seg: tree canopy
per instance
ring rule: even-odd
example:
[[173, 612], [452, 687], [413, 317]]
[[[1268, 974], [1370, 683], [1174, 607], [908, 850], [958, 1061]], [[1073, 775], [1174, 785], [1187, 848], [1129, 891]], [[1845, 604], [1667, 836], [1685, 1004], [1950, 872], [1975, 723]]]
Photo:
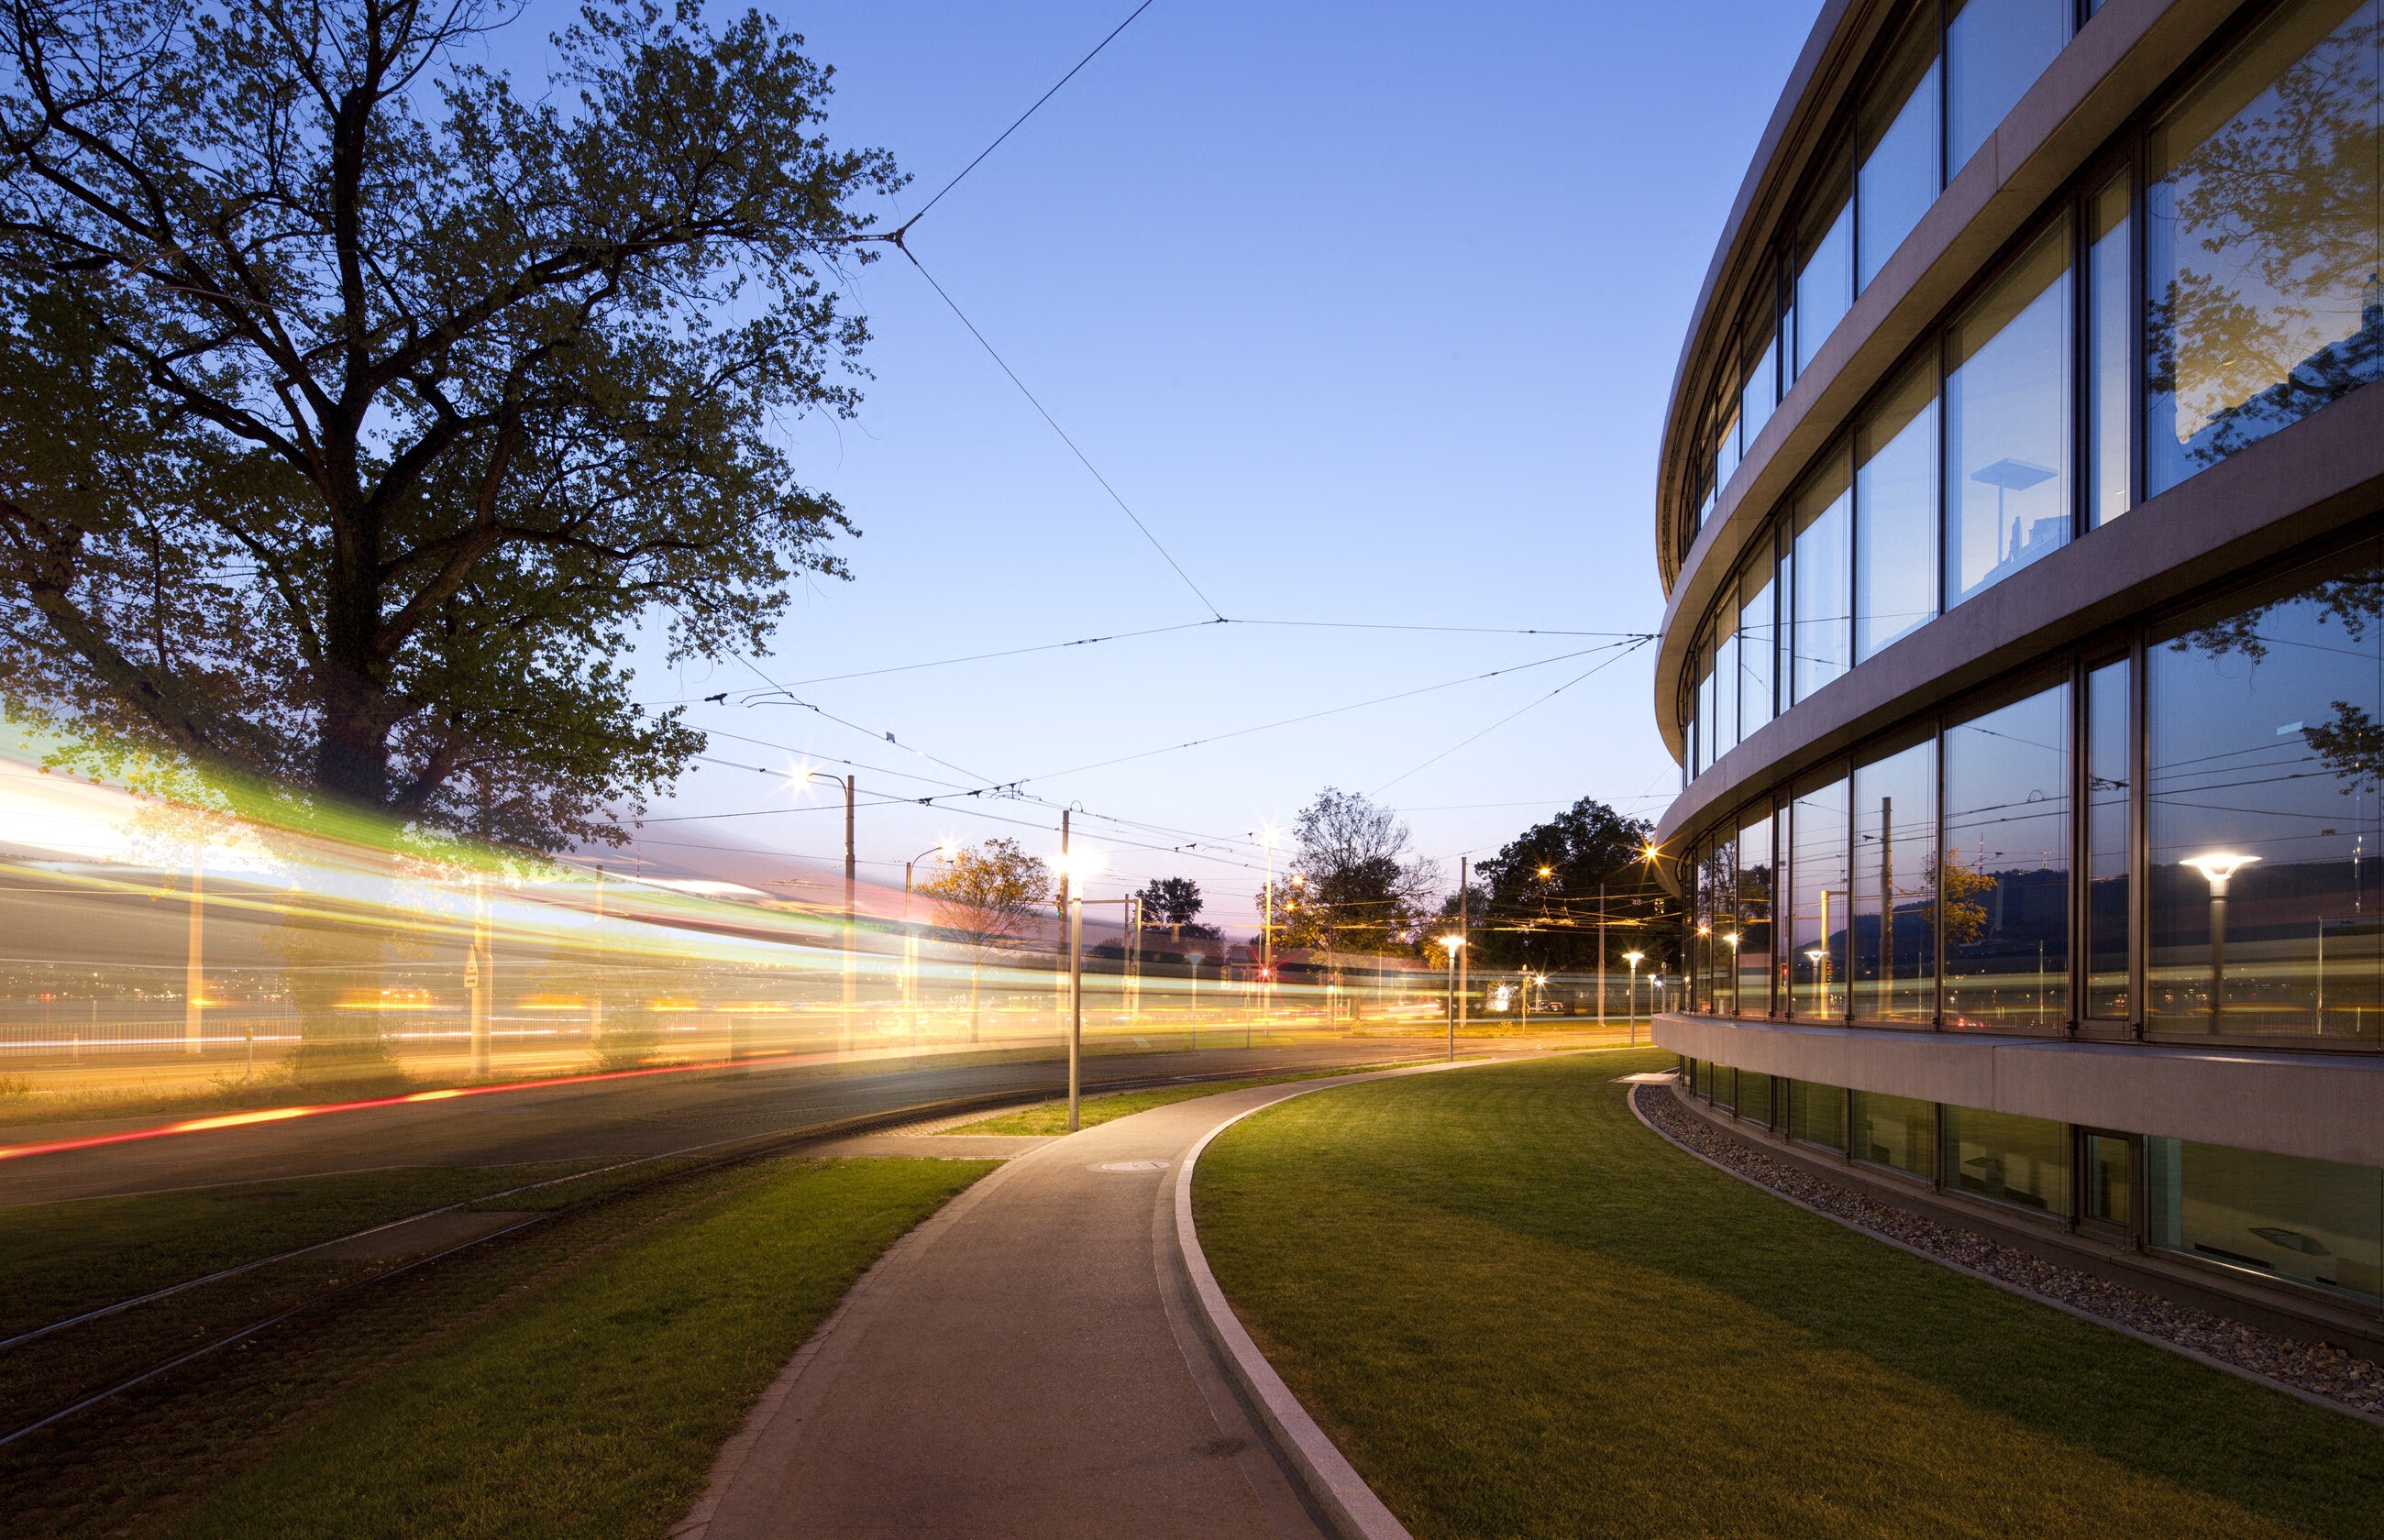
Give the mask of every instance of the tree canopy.
[[1597, 965], [1597, 917], [1601, 884], [1605, 893], [1608, 962], [1633, 949], [1665, 959], [1676, 950], [1670, 916], [1676, 912], [1644, 855], [1652, 829], [1645, 821], [1627, 818], [1601, 801], [1585, 796], [1552, 819], [1530, 826], [1474, 868], [1479, 882], [1471, 901], [1473, 960], [1483, 967], [1528, 966], [1539, 969], [1594, 970]]
[[540, 846], [619, 836], [618, 809], [669, 783], [703, 743], [674, 710], [642, 708], [617, 657], [642, 627], [677, 660], [763, 646], [799, 572], [840, 573], [828, 543], [847, 524], [835, 501], [801, 485], [776, 432], [802, 413], [851, 414], [864, 329], [831, 280], [871, 222], [855, 203], [901, 180], [882, 151], [837, 148], [820, 129], [831, 74], [758, 11], [710, 25], [696, 3], [592, 5], [553, 41], [553, 91], [523, 92], [477, 60], [514, 11], [481, 0], [22, 0], [0, 12], [0, 694], [14, 715], [76, 726], [87, 743], [229, 769], [252, 781], [416, 823], [476, 829]]
[[998, 837], [955, 852], [935, 877], [920, 885], [920, 889], [937, 901], [938, 928], [988, 950], [1004, 949], [1026, 935], [1048, 910], [1053, 893], [1049, 870], [1042, 860], [1025, 852], [1014, 839]]
[[1204, 900], [1196, 879], [1179, 876], [1151, 879], [1134, 896], [1140, 900], [1146, 924], [1192, 925], [1204, 906]]
[[1392, 810], [1375, 803], [1361, 794], [1326, 787], [1301, 812], [1294, 823], [1296, 848], [1286, 876], [1275, 885], [1273, 905], [1277, 948], [1384, 953], [1403, 950], [1439, 878], [1435, 864], [1413, 853], [1411, 833]]

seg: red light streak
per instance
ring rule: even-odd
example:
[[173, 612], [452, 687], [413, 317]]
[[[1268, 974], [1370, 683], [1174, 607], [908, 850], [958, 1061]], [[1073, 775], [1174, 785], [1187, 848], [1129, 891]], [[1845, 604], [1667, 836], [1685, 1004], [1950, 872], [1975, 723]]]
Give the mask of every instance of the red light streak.
[[809, 1060], [827, 1061], [836, 1055], [815, 1052], [766, 1055], [723, 1063], [695, 1063], [586, 1074], [502, 1084], [436, 1089], [338, 1103], [306, 1104], [203, 1117], [111, 1134], [14, 1146], [0, 1146], [0, 1161], [78, 1150], [176, 1136], [357, 1111], [519, 1091], [631, 1079], [709, 1070], [739, 1069]]

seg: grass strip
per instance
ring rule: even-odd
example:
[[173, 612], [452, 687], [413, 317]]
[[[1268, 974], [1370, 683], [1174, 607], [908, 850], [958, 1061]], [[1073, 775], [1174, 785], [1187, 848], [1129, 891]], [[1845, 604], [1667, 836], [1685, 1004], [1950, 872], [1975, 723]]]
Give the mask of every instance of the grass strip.
[[506, 1298], [487, 1314], [381, 1373], [353, 1383], [259, 1462], [205, 1496], [176, 1532], [188, 1536], [338, 1536], [349, 1540], [430, 1536], [662, 1535], [699, 1496], [713, 1457], [794, 1350], [884, 1248], [990, 1168], [991, 1161], [863, 1160], [781, 1162], [767, 1179], [732, 1189]]
[[[1239, 1089], [1403, 1067], [1434, 1061], [1410, 1060], [1381, 1063], [1362, 1062], [1343, 1067], [1166, 1086], [1079, 1097], [1079, 1124], [1086, 1128], [1161, 1106]], [[938, 1132], [953, 1135], [1057, 1136], [1068, 1133], [1066, 1100], [1062, 1097]]]
[[[39, 1326], [78, 1312], [266, 1256], [330, 1239], [413, 1213], [560, 1176], [597, 1161], [490, 1167], [416, 1167], [215, 1186], [173, 1192], [0, 1208], [0, 1337]], [[582, 1195], [584, 1183], [555, 1189]], [[527, 1194], [515, 1206], [531, 1207], [537, 1199]]]
[[1194, 1194], [1204, 1249], [1238, 1312], [1276, 1367], [1385, 1501], [1419, 1534], [1813, 1536], [2382, 1536], [2384, 1430], [2293, 1399], [1913, 1257], [1792, 1206], [1675, 1149], [1636, 1123], [1613, 1075], [1670, 1062], [1653, 1055], [1558, 1059], [1355, 1086], [1287, 1102], [1236, 1124], [1202, 1157]]

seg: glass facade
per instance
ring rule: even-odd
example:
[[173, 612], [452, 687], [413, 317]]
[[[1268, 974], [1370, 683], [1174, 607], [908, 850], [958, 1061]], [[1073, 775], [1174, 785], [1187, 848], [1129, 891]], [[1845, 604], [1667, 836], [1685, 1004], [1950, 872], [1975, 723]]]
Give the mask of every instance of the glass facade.
[[1871, 97], [1864, 105], [1860, 132], [1860, 165], [1856, 180], [1857, 289], [1867, 288], [1934, 201], [1941, 188], [1939, 113], [1941, 108], [1935, 27], [1915, 27], [1896, 50]]
[[2133, 891], [2130, 824], [2132, 769], [2129, 746], [2133, 739], [2129, 665], [2123, 659], [2092, 669], [2086, 684], [2086, 776], [2084, 790], [2087, 826], [2085, 887], [2087, 997], [2084, 1014], [2091, 1019], [2125, 1022], [2133, 1014], [2130, 939]]
[[[1888, 390], [1824, 455], [1780, 519], [1787, 529], [1772, 631], [1790, 655], [1773, 664], [1777, 701], [1735, 695], [1730, 721], [1711, 723], [1715, 700], [1690, 700], [1709, 751], [1683, 766], [1690, 779], [1752, 720], [1789, 706], [1954, 605], [2251, 443], [2384, 373], [2384, 0], [2293, 0], [2276, 8], [2112, 149], [2102, 168], [2051, 205], [2048, 228], [1937, 336], [1937, 356]], [[1749, 438], [1931, 200], [2068, 37], [2067, 0], [1978, 0], [1947, 7], [1944, 31], [1921, 20], [1869, 68], [1875, 85], [1851, 106], [1850, 146], [1817, 177], [1780, 307], [1763, 276], [1706, 421], [1722, 424], [1695, 499], [1729, 479]], [[1743, 604], [1743, 590], [1727, 585], [1707, 627], [1725, 635], [1719, 611]], [[1933, 454], [1933, 486], [1913, 480]]]
[[1808, 788], [1798, 795], [1790, 809], [1792, 905], [1787, 968], [1793, 1014], [1805, 1019], [1835, 1020], [1846, 1014], [1847, 871], [1847, 782], [1842, 777]]
[[2358, 1308], [2384, 1306], [2384, 1169], [2109, 1130], [1770, 1075], [1684, 1058], [1681, 1083], [1742, 1120], [1769, 1126], [1793, 1142], [1929, 1182], [1944, 1192], [1993, 1202], [2123, 1240], [2135, 1236], [2148, 1248], [2273, 1282], [2303, 1286]]
[[2069, 1213], [2070, 1145], [2068, 1126], [2059, 1123], [1947, 1105], [1942, 1110], [1943, 1166], [1946, 1186], [1982, 1198], [2065, 1217]]
[[1855, 663], [1864, 662], [1935, 616], [1937, 590], [1937, 395], [1933, 371], [1922, 368], [1906, 378], [1857, 428], [1855, 439]]
[[2145, 1139], [2147, 1239], [2152, 1246], [2353, 1297], [2371, 1303], [2384, 1300], [2384, 1281], [2379, 1281], [2379, 1237], [2384, 1237], [2384, 1170], [2238, 1149], [2167, 1137]]
[[1741, 571], [1738, 586], [1740, 595], [1736, 660], [1739, 739], [1744, 739], [1769, 721], [1774, 714], [1774, 671], [1779, 652], [1776, 631], [1776, 568], [1767, 543]]
[[1799, 1080], [1788, 1082], [1788, 1136], [1793, 1139], [1845, 1154], [1847, 1149], [1848, 1093], [1844, 1088]]
[[1849, 1093], [1852, 1159], [1933, 1181], [1937, 1171], [1936, 1103], [1881, 1093], [1857, 1090]]
[[2052, 229], [1952, 327], [1946, 340], [1944, 523], [1944, 605], [1952, 607], [2067, 542], [2071, 515], [2068, 466], [2070, 422], [2068, 235], [2066, 224]]
[[2057, 685], [1946, 727], [1944, 738], [1945, 808], [1941, 871], [1944, 950], [1944, 1024], [1949, 1027], [1990, 1026], [2048, 1031], [2065, 1026], [2068, 1014], [2070, 818], [2069, 690]]
[[2373, 1047], [2384, 1033], [2384, 821], [2379, 821], [2379, 777], [2384, 757], [2384, 540], [2368, 539], [2341, 556], [2307, 566], [2186, 616], [2155, 638], [2146, 652], [2148, 946], [2144, 1024], [2148, 1037], [2308, 1037]]
[[1958, 173], [2065, 45], [2071, 32], [2072, 0], [1955, 0], [1945, 30], [1946, 83], [1946, 142], [1949, 176]]
[[2384, 207], [2378, 206], [2379, 6], [2377, 0], [2300, 0], [2278, 10], [2152, 127], [2146, 137], [2144, 255], [2147, 490], [2156, 493], [2384, 373]]
[[1796, 497], [1792, 567], [1793, 617], [1791, 621], [1793, 698], [1801, 702], [1851, 667], [1851, 579], [1852, 494], [1844, 456], [1838, 456]]
[[1936, 837], [1934, 743], [1926, 740], [1856, 764], [1852, 776], [1853, 865], [1849, 902], [1852, 1006], [1856, 1017], [1882, 1022], [1928, 1024], [1934, 1015]]
[[1773, 901], [1776, 889], [1776, 867], [1772, 838], [1773, 821], [1768, 811], [1760, 811], [1741, 824], [1737, 838], [1736, 912], [1730, 960], [1736, 975], [1735, 1006], [1742, 1014], [1767, 1014], [1772, 1010]]

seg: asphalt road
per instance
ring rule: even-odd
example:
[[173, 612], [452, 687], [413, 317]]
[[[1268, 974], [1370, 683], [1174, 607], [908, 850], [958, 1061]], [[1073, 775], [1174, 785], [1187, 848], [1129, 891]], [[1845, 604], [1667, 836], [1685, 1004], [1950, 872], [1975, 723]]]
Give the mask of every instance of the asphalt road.
[[[0, 1163], [0, 1207], [283, 1179], [401, 1166], [487, 1165], [656, 1155], [920, 1103], [990, 1092], [1051, 1093], [1064, 1088], [1064, 1062], [1016, 1062], [759, 1065], [357, 1110], [26, 1157]], [[1123, 1081], [1273, 1073], [1428, 1056], [1434, 1045], [1415, 1039], [1324, 1037], [1291, 1046], [1105, 1054], [1086, 1059], [1082, 1081], [1088, 1088]], [[9, 1129], [10, 1142], [28, 1142], [68, 1130]]]

